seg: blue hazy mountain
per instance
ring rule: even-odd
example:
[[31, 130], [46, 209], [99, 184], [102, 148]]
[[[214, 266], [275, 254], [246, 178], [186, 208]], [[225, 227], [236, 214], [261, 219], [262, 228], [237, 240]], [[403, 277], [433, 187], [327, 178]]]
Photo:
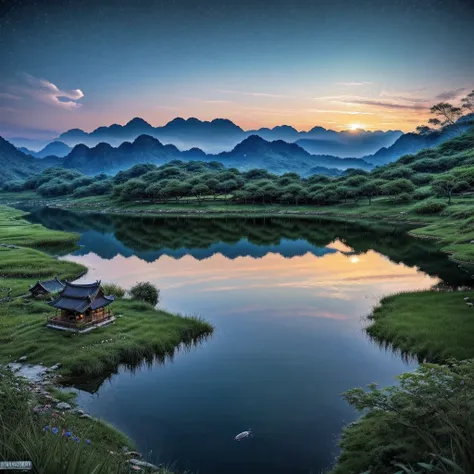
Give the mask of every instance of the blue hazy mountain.
[[382, 165], [396, 160], [400, 157], [407, 154], [413, 154], [418, 152], [425, 148], [431, 148], [436, 146], [447, 140], [456, 136], [472, 127], [474, 123], [474, 114], [469, 114], [460, 118], [455, 125], [448, 126], [441, 131], [436, 131], [426, 134], [407, 133], [399, 137], [391, 146], [382, 148], [375, 153], [371, 155], [364, 156], [364, 159], [375, 165]]
[[196, 160], [209, 161], [218, 161], [229, 167], [235, 167], [243, 171], [254, 168], [264, 168], [275, 173], [294, 172], [306, 175], [311, 168], [318, 168], [330, 175], [338, 175], [343, 169], [352, 168], [371, 169], [371, 164], [360, 159], [346, 159], [324, 155], [312, 155], [296, 144], [279, 141], [269, 142], [255, 135], [250, 136], [237, 145], [232, 151], [215, 154], [207, 154], [196, 148], [183, 152], [173, 145], [166, 145], [157, 139], [147, 135], [141, 135], [132, 142], [124, 142], [116, 148], [106, 143], [102, 143], [90, 148], [83, 144], [75, 146], [69, 154], [64, 158], [62, 166], [73, 169], [77, 169], [87, 174], [108, 173], [113, 173], [141, 163], [151, 163], [160, 165], [176, 159], [184, 161]]
[[62, 142], [58, 141], [53, 141], [40, 150], [36, 152], [25, 147], [19, 147], [18, 149], [24, 153], [32, 156], [36, 158], [44, 158], [50, 156], [63, 157], [69, 154], [72, 148]]
[[72, 129], [60, 135], [57, 140], [71, 146], [79, 144], [94, 146], [102, 141], [116, 147], [125, 141], [132, 141], [141, 135], [148, 135], [158, 139], [164, 144], [172, 144], [181, 150], [198, 148], [207, 153], [218, 153], [224, 151], [230, 151], [239, 143], [251, 135], [256, 135], [268, 141], [275, 141], [282, 140], [290, 143], [297, 142], [311, 154], [328, 154], [343, 157], [359, 157], [375, 152], [381, 148], [389, 146], [403, 134], [399, 131], [377, 131], [373, 132], [364, 130], [339, 132], [321, 127], [315, 127], [308, 131], [301, 132], [290, 126], [285, 125], [246, 131], [228, 119], [215, 119], [211, 121], [204, 121], [194, 118], [183, 119], [179, 117], [160, 127], [154, 127], [144, 120], [136, 117], [124, 125], [114, 124], [110, 126], [102, 126], [88, 133], [80, 129]]

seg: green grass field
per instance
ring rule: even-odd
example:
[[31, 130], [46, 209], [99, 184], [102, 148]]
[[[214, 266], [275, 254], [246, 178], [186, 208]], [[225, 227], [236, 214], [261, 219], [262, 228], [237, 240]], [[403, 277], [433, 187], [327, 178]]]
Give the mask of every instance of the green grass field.
[[47, 279], [57, 275], [61, 278], [73, 279], [84, 272], [86, 268], [75, 263], [62, 261], [37, 249], [76, 244], [78, 235], [48, 230], [41, 225], [31, 224], [23, 219], [24, 212], [0, 206], [0, 243], [15, 244], [14, 248], [0, 247], [0, 298], [5, 297], [9, 288], [14, 300], [0, 304], [0, 363], [7, 363], [26, 354], [29, 361], [47, 364], [62, 363], [64, 373], [78, 375], [97, 375], [111, 370], [121, 363], [134, 362], [144, 358], [163, 357], [172, 353], [180, 343], [190, 343], [196, 338], [212, 332], [211, 325], [197, 319], [181, 317], [157, 310], [147, 304], [131, 300], [119, 300], [114, 303], [113, 310], [119, 317], [114, 324], [78, 336], [45, 328], [46, 319], [54, 313], [44, 300], [26, 297], [29, 286], [39, 279]]
[[368, 334], [381, 342], [387, 342], [393, 347], [405, 353], [416, 355], [420, 358], [435, 362], [443, 362], [450, 358], [463, 359], [474, 358], [474, 347], [472, 343], [474, 336], [474, 308], [467, 306], [463, 298], [468, 297], [474, 298], [474, 291], [456, 292], [432, 291], [419, 291], [421, 292], [403, 293], [385, 297], [375, 309], [370, 317], [371, 324], [367, 329]]

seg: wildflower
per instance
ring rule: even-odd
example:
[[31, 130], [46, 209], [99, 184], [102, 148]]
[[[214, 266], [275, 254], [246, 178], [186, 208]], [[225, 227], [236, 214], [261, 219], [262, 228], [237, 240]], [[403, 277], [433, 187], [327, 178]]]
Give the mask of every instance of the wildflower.
[[69, 431], [67, 431], [63, 434], [67, 437], [70, 438], [72, 435], [73, 434]]
[[87, 444], [91, 444], [91, 441], [88, 439], [86, 439], [85, 442]]
[[73, 438], [74, 441], [78, 443], [80, 442], [80, 438], [76, 436], [76, 437]]
[[463, 384], [465, 383], [463, 379], [461, 382], [461, 385], [465, 385]]
[[57, 434], [59, 432], [58, 428], [54, 427], [53, 427], [51, 431], [52, 431], [53, 434]]

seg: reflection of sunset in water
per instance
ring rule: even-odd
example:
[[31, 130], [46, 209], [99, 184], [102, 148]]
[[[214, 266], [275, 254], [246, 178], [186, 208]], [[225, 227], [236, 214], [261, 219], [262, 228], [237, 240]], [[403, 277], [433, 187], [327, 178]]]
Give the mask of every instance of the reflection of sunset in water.
[[71, 256], [67, 258], [87, 265], [90, 270], [84, 281], [97, 279], [114, 282], [128, 288], [138, 281], [149, 280], [161, 289], [163, 307], [184, 312], [198, 311], [204, 315], [208, 310], [207, 306], [232, 305], [234, 313], [250, 309], [271, 311], [283, 316], [286, 308], [289, 315], [301, 315], [326, 318], [343, 319], [358, 317], [369, 310], [377, 298], [393, 292], [428, 288], [439, 281], [404, 265], [395, 264], [385, 257], [373, 251], [353, 256], [350, 248], [337, 241], [330, 245], [340, 252], [317, 257], [309, 253], [301, 257], [285, 258], [278, 254], [272, 253], [262, 258], [241, 257], [231, 260], [218, 253], [205, 260], [197, 260], [189, 255], [177, 260], [164, 255], [155, 262], [148, 263], [135, 256], [128, 258], [119, 256], [107, 261], [92, 253], [82, 256]]

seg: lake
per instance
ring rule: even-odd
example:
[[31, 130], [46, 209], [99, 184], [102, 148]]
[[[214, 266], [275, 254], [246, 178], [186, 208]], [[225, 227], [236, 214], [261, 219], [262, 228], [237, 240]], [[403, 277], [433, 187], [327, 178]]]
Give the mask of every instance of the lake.
[[[273, 218], [208, 218], [117, 216], [101, 214], [79, 214], [57, 209], [36, 209], [28, 219], [50, 228], [80, 232], [80, 249], [60, 257], [87, 265], [89, 272], [81, 281], [115, 282], [126, 288], [139, 281], [150, 281], [161, 289], [160, 307], [169, 311], [204, 317], [215, 326], [214, 336], [189, 350], [179, 352], [169, 361], [142, 366], [133, 371], [122, 367], [105, 380], [82, 382], [78, 402], [88, 413], [105, 418], [134, 439], [140, 451], [152, 461], [174, 464], [174, 468], [204, 474], [304, 474], [321, 472], [331, 466], [338, 453], [337, 442], [343, 426], [357, 418], [357, 413], [340, 398], [343, 391], [374, 382], [389, 386], [397, 374], [416, 368], [416, 364], [369, 339], [364, 331], [365, 317], [382, 296], [395, 292], [425, 289], [437, 284], [460, 286], [472, 283], [469, 275], [439, 251], [434, 243], [408, 237], [400, 227], [347, 224], [329, 220]], [[236, 434], [251, 427], [254, 436], [239, 442], [232, 440]]]

